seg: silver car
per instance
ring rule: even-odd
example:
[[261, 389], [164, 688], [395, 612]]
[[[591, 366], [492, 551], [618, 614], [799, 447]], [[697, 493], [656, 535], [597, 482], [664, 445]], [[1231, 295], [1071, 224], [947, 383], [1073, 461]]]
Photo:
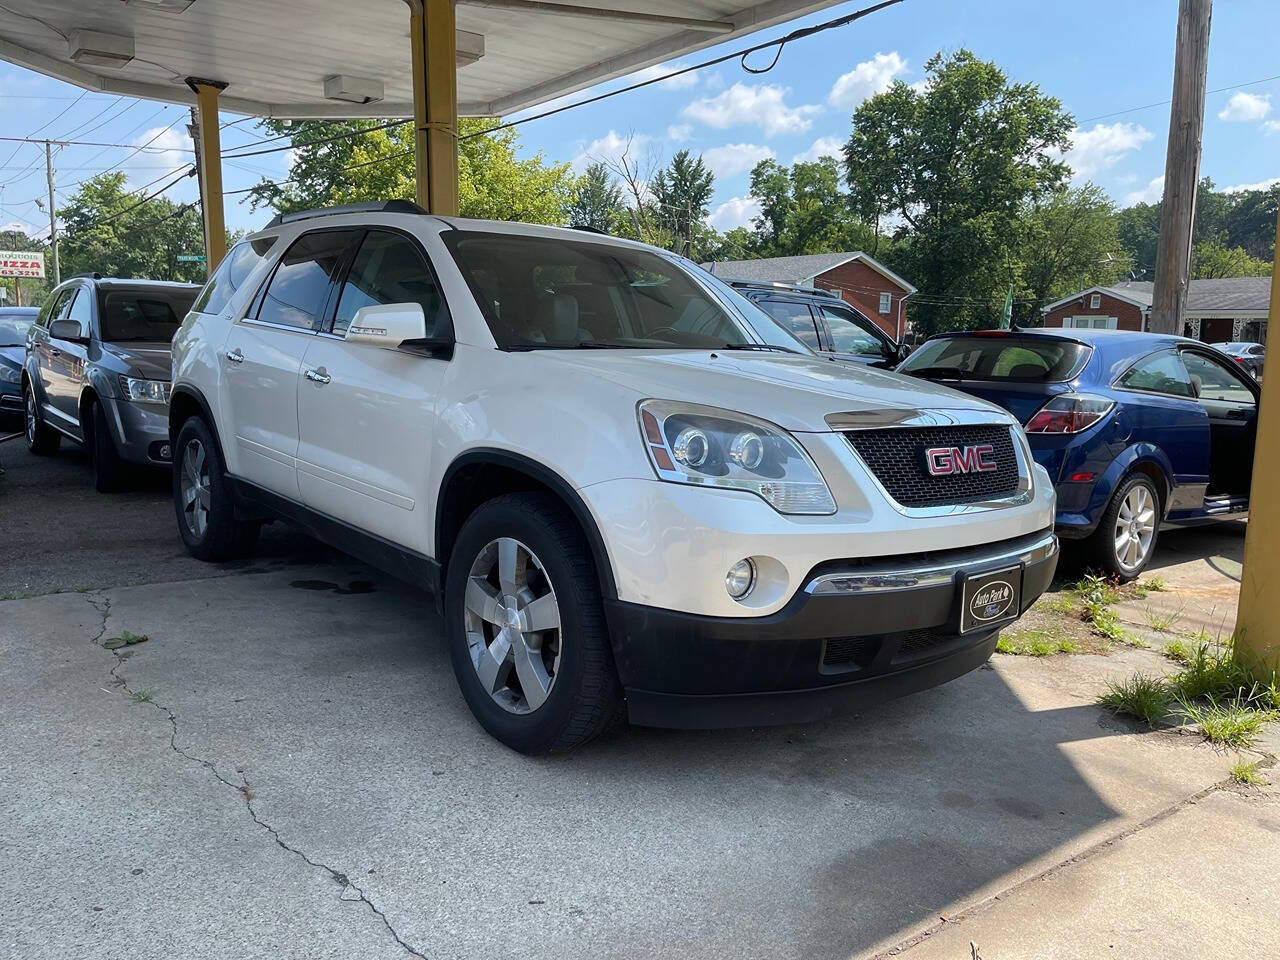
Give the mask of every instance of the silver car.
[[71, 278], [53, 290], [28, 332], [22, 376], [27, 446], [36, 455], [52, 455], [65, 437], [85, 445], [91, 453], [97, 489], [102, 492], [117, 490], [126, 482], [130, 464], [160, 466], [169, 463], [168, 406], [171, 371], [170, 341], [201, 288], [192, 284], [122, 279], [105, 279], [95, 274]]

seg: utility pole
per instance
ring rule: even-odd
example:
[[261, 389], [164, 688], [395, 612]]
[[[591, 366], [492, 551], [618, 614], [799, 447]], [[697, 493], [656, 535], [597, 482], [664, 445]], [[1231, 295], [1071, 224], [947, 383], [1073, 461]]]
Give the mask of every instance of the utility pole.
[[[197, 180], [197, 189], [198, 197], [197, 201], [200, 206], [201, 222], [204, 223], [203, 199], [204, 195], [204, 173], [201, 158], [201, 148], [200, 127], [197, 106], [193, 105], [190, 108], [190, 121], [187, 128], [193, 144], [194, 158]], [[206, 265], [208, 253], [206, 249]]]
[[60, 285], [60, 271], [56, 219], [55, 192], [55, 181], [52, 160], [52, 143], [45, 139], [46, 165], [50, 226], [50, 234], [52, 266], [54, 286]]
[[1180, 0], [1177, 28], [1173, 87], [1155, 277], [1149, 328], [1152, 332], [1181, 334], [1189, 281], [1192, 233], [1199, 176], [1212, 0]]

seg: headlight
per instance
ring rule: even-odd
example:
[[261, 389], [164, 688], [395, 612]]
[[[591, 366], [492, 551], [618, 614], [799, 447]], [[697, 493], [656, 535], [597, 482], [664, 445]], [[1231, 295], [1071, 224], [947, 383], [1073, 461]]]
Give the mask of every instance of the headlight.
[[124, 397], [130, 400], [163, 404], [167, 403], [170, 384], [166, 381], [138, 379], [128, 377], [121, 375], [120, 382]]
[[744, 490], [758, 495], [782, 514], [825, 515], [836, 512], [835, 502], [815, 464], [795, 439], [774, 424], [742, 414], [699, 405], [647, 399], [639, 405], [640, 426], [653, 467], [660, 478], [666, 481]]
[[0, 364], [0, 382], [19, 383], [21, 378], [21, 372], [19, 368], [11, 367], [6, 364]]

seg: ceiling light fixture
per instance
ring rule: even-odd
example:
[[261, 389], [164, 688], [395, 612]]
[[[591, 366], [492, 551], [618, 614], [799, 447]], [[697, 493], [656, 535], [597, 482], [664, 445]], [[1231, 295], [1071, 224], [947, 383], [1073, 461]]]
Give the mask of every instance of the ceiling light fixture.
[[326, 99], [335, 100], [357, 104], [366, 104], [381, 101], [384, 97], [384, 86], [381, 81], [344, 75], [334, 75], [326, 78], [324, 82], [324, 95]]
[[121, 68], [134, 60], [135, 48], [133, 38], [88, 30], [72, 30], [68, 37], [68, 54], [71, 60], [80, 64]]

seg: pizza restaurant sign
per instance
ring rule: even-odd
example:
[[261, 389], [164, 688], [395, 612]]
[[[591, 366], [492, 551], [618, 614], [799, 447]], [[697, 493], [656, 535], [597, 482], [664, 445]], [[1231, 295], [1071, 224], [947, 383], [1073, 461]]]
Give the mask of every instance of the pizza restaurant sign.
[[8, 251], [0, 250], [0, 277], [39, 278], [45, 277], [44, 260], [44, 254], [40, 252]]

